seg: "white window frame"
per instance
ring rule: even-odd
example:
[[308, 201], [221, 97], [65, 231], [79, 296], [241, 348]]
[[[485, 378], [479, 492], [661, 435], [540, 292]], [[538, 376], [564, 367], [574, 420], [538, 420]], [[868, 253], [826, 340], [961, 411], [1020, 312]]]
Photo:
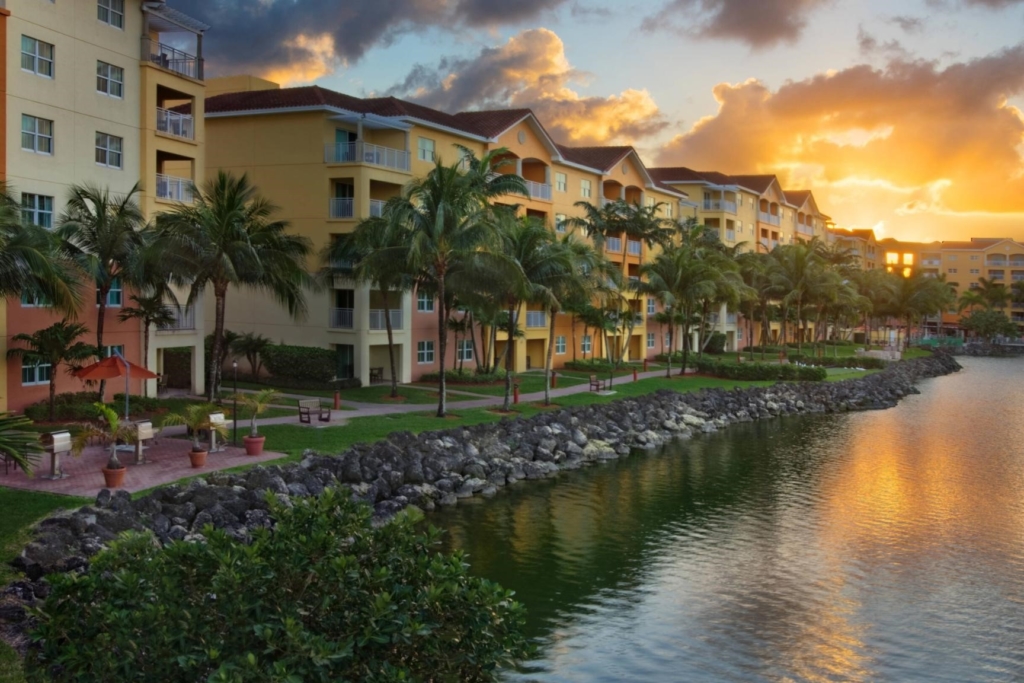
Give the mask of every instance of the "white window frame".
[[[436, 141], [430, 138], [419, 136], [417, 143], [417, 158], [421, 161], [436, 162]], [[424, 145], [424, 142], [429, 143], [429, 147]]]
[[977, 255], [970, 255], [969, 260], [972, 261], [976, 261], [980, 260], [980, 257]]
[[124, 31], [124, 23], [125, 15], [124, 0], [97, 0], [97, 17], [98, 21], [119, 29]]
[[41, 308], [50, 307], [50, 303], [42, 294], [23, 291], [20, 298], [20, 304], [22, 308]]
[[560, 335], [556, 336], [554, 353], [557, 355], [564, 355], [567, 349], [566, 342], [566, 335]]
[[434, 341], [430, 340], [426, 340], [417, 342], [417, 363], [421, 365], [429, 364], [433, 364], [435, 361]]
[[647, 298], [647, 315], [651, 316], [656, 314], [656, 301], [652, 298]]
[[[48, 229], [52, 229], [54, 212], [53, 207], [54, 196], [41, 195], [30, 193], [22, 193], [21, 198], [21, 208], [23, 221]], [[47, 220], [40, 220], [46, 216]]]
[[568, 180], [566, 173], [556, 172], [555, 176], [556, 182], [556, 191], [564, 193], [567, 192]]
[[[115, 277], [111, 282], [111, 286], [107, 294], [107, 308], [117, 308], [122, 307], [124, 295], [123, 288], [120, 278]], [[98, 287], [96, 291], [97, 299], [97, 307], [99, 304], [98, 300], [100, 293]]]
[[671, 218], [673, 217], [673, 207], [671, 203], [666, 203], [666, 217]]
[[[107, 168], [122, 170], [124, 161], [124, 143], [123, 138], [110, 134], [97, 131], [95, 145], [96, 159], [95, 161], [96, 165]], [[117, 155], [117, 165], [110, 163], [112, 155]], [[117, 140], [117, 149], [113, 149], [112, 142]], [[103, 154], [103, 161], [98, 157]]]
[[588, 334], [582, 336], [581, 343], [581, 353], [587, 354], [592, 352], [592, 336]]
[[[124, 87], [124, 69], [97, 59], [97, 93], [116, 99], [123, 99]], [[101, 85], [105, 85], [106, 90]], [[118, 92], [111, 92], [115, 90]]]
[[970, 270], [970, 274], [973, 275], [979, 275], [980, 273], [980, 269], [978, 268], [971, 268]]
[[[22, 58], [21, 67], [23, 71], [35, 74], [44, 78], [53, 79], [55, 71], [55, 49], [54, 45], [27, 35], [21, 35], [21, 54]], [[50, 58], [40, 55], [40, 46], [45, 46], [49, 47]], [[27, 52], [25, 48], [26, 41], [32, 41], [32, 45], [33, 51]], [[41, 64], [49, 65], [49, 73], [46, 73], [39, 68]], [[31, 61], [31, 68], [26, 67], [25, 62], [27, 56]]]
[[555, 219], [555, 231], [558, 233], [565, 233], [567, 229], [565, 223], [568, 217], [564, 214], [556, 213], [554, 217]]
[[592, 185], [591, 181], [586, 179], [581, 179], [581, 196], [584, 198], [592, 198]]
[[670, 348], [671, 346], [671, 332], [665, 332], [664, 337], [664, 345], [666, 349]]
[[[50, 377], [52, 372], [52, 365], [49, 363], [38, 363], [29, 365], [22, 361], [22, 386], [33, 386], [48, 385], [50, 381]], [[34, 380], [25, 382], [25, 370], [29, 368], [32, 369]], [[45, 368], [46, 372], [46, 379], [40, 379], [40, 371]]]
[[947, 273], [950, 274], [957, 274], [957, 268], [947, 268]]
[[647, 336], [647, 349], [652, 349], [656, 348], [656, 337], [654, 332], [648, 332], [646, 336]]
[[119, 352], [123, 358], [125, 354], [125, 348], [123, 344], [121, 345], [104, 345], [104, 358], [108, 358], [113, 356], [115, 350]]
[[424, 313], [431, 313], [435, 312], [435, 302], [434, 298], [422, 292], [417, 292], [417, 312]]
[[[22, 139], [22, 150], [45, 155], [52, 156], [54, 147], [54, 121], [27, 114], [22, 114], [22, 123], [21, 127]], [[25, 135], [31, 136], [33, 146], [25, 147]], [[49, 134], [40, 131], [44, 123], [49, 125]], [[48, 149], [41, 149], [41, 145], [39, 144], [41, 140], [48, 142]], [[31, 123], [31, 130], [26, 129], [26, 123]]]
[[456, 360], [465, 362], [467, 361], [472, 362], [474, 359], [472, 341], [470, 340], [459, 340], [456, 351]]

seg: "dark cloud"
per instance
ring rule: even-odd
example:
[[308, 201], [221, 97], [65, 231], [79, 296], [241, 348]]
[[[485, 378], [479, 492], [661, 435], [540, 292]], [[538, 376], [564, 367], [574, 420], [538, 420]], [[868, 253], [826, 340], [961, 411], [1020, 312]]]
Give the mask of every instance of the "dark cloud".
[[646, 31], [669, 29], [682, 31], [693, 37], [731, 39], [741, 41], [756, 49], [771, 47], [781, 43], [795, 43], [807, 25], [807, 16], [831, 0], [758, 0], [757, 4], [744, 0], [670, 0], [658, 12], [644, 19], [640, 27]]
[[905, 58], [909, 58], [909, 52], [895, 39], [883, 42], [880, 42], [874, 35], [867, 32], [862, 25], [858, 27], [857, 39], [859, 48], [862, 55], [869, 57], [878, 55], [882, 55], [889, 59]]
[[894, 24], [907, 33], [917, 33], [923, 30], [925, 25], [925, 19], [920, 17], [915, 17], [903, 15], [890, 17], [889, 22]]
[[610, 19], [613, 13], [609, 8], [596, 6], [587, 6], [577, 0], [571, 6], [570, 10], [572, 18], [581, 19]]
[[926, 0], [926, 4], [933, 9], [942, 10], [948, 10], [966, 6], [969, 7], [980, 7], [995, 10], [1005, 9], [1011, 7], [1024, 5], [1024, 0]]
[[341, 63], [359, 61], [372, 47], [389, 44], [399, 35], [432, 27], [457, 30], [467, 27], [515, 24], [534, 19], [568, 0], [517, 0], [513, 2], [494, 2], [490, 0], [172, 0], [173, 7], [212, 25], [205, 47], [211, 70], [221, 75], [246, 71], [264, 75], [308, 70], [328, 72]]

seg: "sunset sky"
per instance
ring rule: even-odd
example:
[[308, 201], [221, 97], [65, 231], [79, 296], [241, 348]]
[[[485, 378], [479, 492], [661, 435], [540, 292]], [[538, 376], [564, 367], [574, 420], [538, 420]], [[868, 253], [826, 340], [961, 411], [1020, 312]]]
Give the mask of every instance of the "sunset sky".
[[358, 96], [393, 94], [448, 111], [507, 106], [532, 107], [556, 139], [567, 144], [634, 144], [649, 165], [680, 165], [729, 173], [776, 173], [788, 189], [812, 188], [822, 209], [844, 227], [875, 227], [881, 237], [922, 240], [1024, 235], [1024, 0], [501, 0], [172, 0], [171, 5], [213, 25], [204, 48], [214, 75], [254, 73], [292, 85], [313, 83]]

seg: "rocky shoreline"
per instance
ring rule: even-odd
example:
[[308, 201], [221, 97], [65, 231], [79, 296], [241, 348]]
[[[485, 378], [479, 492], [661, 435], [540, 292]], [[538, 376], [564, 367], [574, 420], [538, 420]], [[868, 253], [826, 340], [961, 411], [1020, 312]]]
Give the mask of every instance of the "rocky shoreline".
[[48, 573], [85, 570], [90, 557], [125, 530], [151, 530], [160, 542], [202, 539], [202, 528], [209, 524], [244, 542], [252, 529], [272, 525], [264, 495], [268, 490], [284, 503], [294, 496], [319, 495], [326, 487], [345, 485], [355, 498], [374, 506], [377, 518], [383, 521], [411, 504], [428, 511], [457, 503], [460, 498], [495, 495], [500, 488], [524, 480], [541, 479], [601, 461], [623, 457], [638, 449], [653, 450], [666, 443], [722, 429], [732, 423], [767, 419], [796, 414], [830, 413], [889, 408], [906, 396], [918, 392], [914, 385], [918, 380], [957, 372], [961, 367], [951, 355], [938, 353], [931, 357], [896, 363], [876, 375], [838, 382], [799, 383], [732, 390], [707, 390], [683, 394], [667, 390], [604, 404], [556, 410], [524, 419], [504, 419], [499, 422], [418, 434], [399, 432], [373, 444], [357, 445], [338, 455], [307, 454], [300, 464], [254, 468], [242, 474], [215, 473], [187, 484], [162, 487], [135, 501], [125, 491], [101, 491], [93, 505], [52, 515], [35, 525], [33, 539], [12, 564], [26, 576], [0, 591], [0, 628], [17, 646], [27, 617], [23, 608], [46, 596]]

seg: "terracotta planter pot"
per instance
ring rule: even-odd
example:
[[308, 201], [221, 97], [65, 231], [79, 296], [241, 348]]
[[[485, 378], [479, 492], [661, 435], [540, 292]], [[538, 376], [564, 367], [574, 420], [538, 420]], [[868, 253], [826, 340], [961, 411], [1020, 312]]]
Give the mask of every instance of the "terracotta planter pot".
[[189, 454], [192, 468], [200, 468], [205, 466], [208, 453], [207, 451], [190, 451]]
[[113, 489], [121, 487], [123, 483], [127, 469], [123, 467], [118, 469], [109, 469], [105, 467], [102, 470], [104, 476], [106, 488]]
[[257, 456], [262, 455], [266, 436], [260, 436], [254, 437], [246, 436], [243, 439], [246, 455], [251, 456]]

